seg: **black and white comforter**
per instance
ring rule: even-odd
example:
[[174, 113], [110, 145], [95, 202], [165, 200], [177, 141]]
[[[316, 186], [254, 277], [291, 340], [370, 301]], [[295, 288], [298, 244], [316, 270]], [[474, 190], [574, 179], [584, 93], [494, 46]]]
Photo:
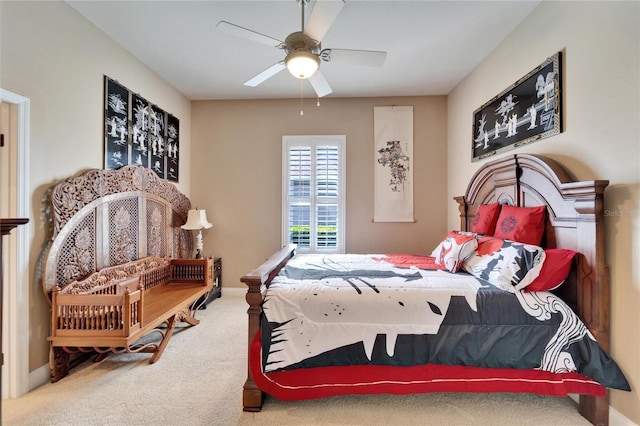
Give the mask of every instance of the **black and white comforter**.
[[346, 255], [296, 255], [264, 291], [262, 330], [264, 371], [336, 365], [364, 365], [368, 364], [409, 366], [429, 363], [497, 368], [540, 369], [556, 373], [576, 371], [610, 388], [629, 390], [629, 385], [615, 362], [602, 350], [586, 327], [562, 300], [548, 292], [506, 291], [465, 273], [452, 273], [436, 269], [431, 258], [408, 256], [409, 260], [399, 256], [350, 254]]

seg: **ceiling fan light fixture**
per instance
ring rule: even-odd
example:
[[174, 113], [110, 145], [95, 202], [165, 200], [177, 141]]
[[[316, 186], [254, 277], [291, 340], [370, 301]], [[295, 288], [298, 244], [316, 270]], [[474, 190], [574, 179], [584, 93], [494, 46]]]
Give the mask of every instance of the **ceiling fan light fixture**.
[[318, 69], [320, 65], [320, 61], [317, 55], [315, 55], [309, 51], [305, 50], [297, 50], [286, 56], [285, 64], [290, 73], [295, 77], [299, 79], [306, 79], [312, 76]]

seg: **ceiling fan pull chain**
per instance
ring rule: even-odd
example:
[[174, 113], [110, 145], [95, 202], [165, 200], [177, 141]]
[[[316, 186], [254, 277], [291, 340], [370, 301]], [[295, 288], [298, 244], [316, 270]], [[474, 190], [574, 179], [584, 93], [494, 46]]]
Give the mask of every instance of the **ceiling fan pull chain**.
[[300, 82], [300, 115], [302, 116], [304, 115], [303, 108], [303, 84], [304, 80], [301, 79]]

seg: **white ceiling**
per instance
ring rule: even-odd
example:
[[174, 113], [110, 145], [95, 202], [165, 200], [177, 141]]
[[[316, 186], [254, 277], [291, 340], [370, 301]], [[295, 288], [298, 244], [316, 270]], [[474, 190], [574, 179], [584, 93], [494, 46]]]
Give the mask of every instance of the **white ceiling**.
[[[124, 1], [68, 0], [69, 5], [184, 94], [192, 100], [220, 99], [294, 98], [300, 96], [300, 82], [285, 70], [256, 87], [246, 87], [242, 83], [285, 57], [282, 50], [231, 35], [216, 29], [216, 24], [223, 20], [281, 40], [301, 27], [301, 9], [295, 0], [240, 0]], [[322, 41], [322, 48], [334, 48], [387, 51], [387, 58], [382, 68], [375, 68], [323, 62], [320, 69], [333, 90], [329, 97], [368, 97], [434, 95], [446, 95], [470, 72], [525, 18], [540, 1], [410, 1], [346, 0], [345, 5]], [[304, 96], [315, 96], [308, 81], [304, 81]], [[308, 18], [312, 3], [305, 10]]]

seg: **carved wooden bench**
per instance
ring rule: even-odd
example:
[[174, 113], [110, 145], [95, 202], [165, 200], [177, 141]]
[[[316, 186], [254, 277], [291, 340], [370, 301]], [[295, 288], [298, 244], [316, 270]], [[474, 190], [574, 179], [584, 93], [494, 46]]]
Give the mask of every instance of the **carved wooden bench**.
[[[63, 286], [56, 286], [52, 293], [52, 321], [50, 341], [52, 350], [51, 365], [51, 381], [55, 382], [65, 376], [78, 362], [73, 363], [69, 354], [97, 352], [97, 361], [110, 353], [134, 352], [149, 352], [153, 354], [149, 363], [159, 360], [171, 337], [177, 321], [183, 321], [190, 325], [198, 324], [195, 314], [198, 307], [196, 301], [213, 289], [213, 259], [177, 259], [154, 257], [148, 257], [106, 268], [92, 274], [85, 279], [73, 281]], [[144, 337], [159, 332], [160, 341]]]

